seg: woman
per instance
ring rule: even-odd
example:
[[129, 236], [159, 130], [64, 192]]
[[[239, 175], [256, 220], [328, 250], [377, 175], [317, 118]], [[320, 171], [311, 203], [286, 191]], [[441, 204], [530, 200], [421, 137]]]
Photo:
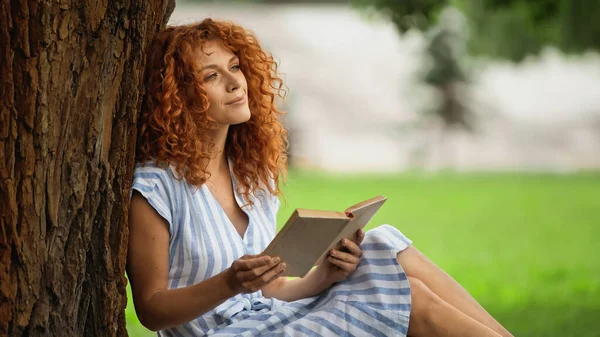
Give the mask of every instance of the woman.
[[353, 240], [343, 240], [344, 251], [331, 251], [327, 260], [303, 277], [291, 280], [280, 276], [287, 266], [277, 258], [260, 254], [275, 235], [275, 220], [279, 205], [279, 178], [285, 168], [286, 133], [279, 121], [280, 112], [275, 106], [275, 97], [281, 93], [282, 82], [276, 73], [276, 64], [249, 32], [233, 24], [207, 19], [198, 24], [167, 28], [159, 33], [150, 50], [146, 75], [147, 92], [144, 98], [138, 138], [138, 164], [135, 169], [130, 213], [128, 271], [136, 311], [142, 324], [164, 336], [240, 335], [245, 336], [293, 335], [324, 336], [511, 336], [466, 291], [415, 248], [408, 239], [391, 226], [381, 226], [366, 233], [359, 231]]

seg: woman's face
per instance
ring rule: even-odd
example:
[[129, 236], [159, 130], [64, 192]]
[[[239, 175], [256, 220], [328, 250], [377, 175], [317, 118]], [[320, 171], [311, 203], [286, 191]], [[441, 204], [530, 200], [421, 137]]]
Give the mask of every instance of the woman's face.
[[248, 121], [251, 115], [248, 102], [247, 89], [247, 82], [245, 77], [241, 70], [238, 57], [230, 51], [219, 41], [207, 41], [202, 47], [196, 48], [197, 61], [199, 62], [198, 67], [202, 81], [202, 86], [206, 91], [209, 101], [208, 115], [222, 126], [239, 124]]

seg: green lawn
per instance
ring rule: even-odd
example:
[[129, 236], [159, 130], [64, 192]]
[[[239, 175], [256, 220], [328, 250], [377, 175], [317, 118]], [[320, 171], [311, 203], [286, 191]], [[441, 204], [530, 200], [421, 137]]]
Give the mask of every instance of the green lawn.
[[[277, 221], [280, 227], [295, 208], [309, 208], [342, 210], [358, 201], [377, 195], [386, 195], [389, 199], [368, 227], [384, 223], [392, 224], [414, 241], [414, 245], [455, 278], [494, 316], [517, 336], [572, 337], [600, 336], [600, 328], [594, 323], [600, 316], [600, 243], [600, 174], [592, 173], [573, 175], [501, 174], [447, 174], [429, 175], [413, 174], [391, 175], [332, 176], [310, 172], [291, 172], [284, 190], [285, 198]], [[132, 337], [153, 336], [138, 324], [130, 301], [126, 312], [129, 332]]]

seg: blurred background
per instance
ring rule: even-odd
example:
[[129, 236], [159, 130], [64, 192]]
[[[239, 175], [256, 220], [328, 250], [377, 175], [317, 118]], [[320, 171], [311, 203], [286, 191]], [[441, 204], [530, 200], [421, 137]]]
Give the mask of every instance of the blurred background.
[[[516, 336], [600, 336], [600, 329], [595, 322], [600, 315], [600, 96], [600, 3], [596, 0], [488, 0], [474, 1], [452, 0], [224, 1], [178, 1], [169, 24], [185, 24], [209, 17], [235, 22], [254, 32], [266, 50], [274, 55], [289, 93], [281, 103], [290, 137], [290, 169], [278, 221], [279, 229], [296, 207], [340, 210], [375, 195], [386, 195], [389, 200], [368, 227], [389, 222], [411, 238], [416, 246], [458, 281], [497, 319]], [[130, 300], [126, 311], [130, 336], [153, 336], [138, 323]]]

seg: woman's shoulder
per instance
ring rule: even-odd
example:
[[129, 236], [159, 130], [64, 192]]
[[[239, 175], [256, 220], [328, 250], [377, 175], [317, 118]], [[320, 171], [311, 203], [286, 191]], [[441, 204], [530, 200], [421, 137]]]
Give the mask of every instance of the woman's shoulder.
[[134, 172], [134, 176], [140, 175], [143, 174], [154, 173], [158, 174], [163, 173], [167, 173], [170, 169], [168, 166], [164, 165], [157, 165], [157, 163], [153, 161], [147, 161], [145, 162], [137, 162], [135, 165]]
[[142, 162], [136, 162], [134, 172], [139, 172], [154, 171], [165, 170], [169, 167], [167, 164], [159, 165], [154, 161], [146, 161]]
[[135, 164], [134, 173], [134, 181], [142, 179], [149, 180], [159, 180], [163, 182], [174, 183], [182, 183], [183, 181], [172, 165], [164, 164], [158, 164], [153, 161], [148, 161], [144, 162], [139, 162]]

